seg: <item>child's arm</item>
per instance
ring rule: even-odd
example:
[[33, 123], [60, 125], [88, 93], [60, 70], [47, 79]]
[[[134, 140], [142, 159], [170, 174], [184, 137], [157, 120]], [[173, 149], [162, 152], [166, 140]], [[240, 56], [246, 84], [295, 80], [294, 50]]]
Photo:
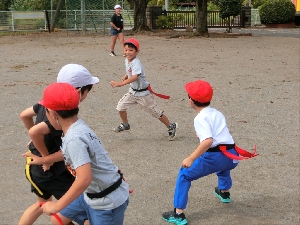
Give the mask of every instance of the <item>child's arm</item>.
[[110, 82], [111, 86], [114, 87], [120, 87], [133, 82], [137, 80], [138, 80], [138, 75], [132, 75], [131, 77], [123, 80], [123, 79], [125, 76], [123, 77], [121, 82], [113, 81]]
[[33, 117], [37, 115], [36, 114], [33, 109], [33, 107], [30, 107], [26, 109], [20, 113], [20, 117], [23, 123], [27, 129], [27, 130], [31, 130], [29, 129], [34, 126], [34, 124]]
[[44, 137], [45, 135], [50, 133], [50, 129], [49, 128], [45, 122], [41, 122], [33, 126], [29, 129], [29, 136], [30, 136], [33, 143], [36, 148], [40, 153], [42, 156], [43, 157], [44, 157], [50, 154], [49, 153], [44, 141]]
[[128, 79], [128, 75], [126, 74], [120, 79], [123, 81]]
[[61, 150], [59, 151], [44, 157], [40, 157], [33, 154], [29, 152], [22, 154], [25, 157], [31, 157], [32, 161], [27, 163], [30, 165], [35, 165], [50, 164], [50, 165], [56, 162], [62, 161], [64, 160], [63, 155], [61, 151]]
[[188, 168], [192, 165], [195, 160], [203, 154], [209, 149], [213, 142], [213, 140], [212, 138], [208, 138], [201, 142], [197, 148], [190, 156], [183, 160], [182, 165], [182, 167]]
[[92, 180], [92, 173], [90, 163], [88, 163], [79, 167], [75, 170], [77, 175], [76, 179], [70, 188], [59, 200], [55, 202], [49, 201], [47, 202], [42, 206], [43, 212], [49, 215], [56, 213], [60, 211], [70, 204], [73, 201], [85, 191], [91, 182]]

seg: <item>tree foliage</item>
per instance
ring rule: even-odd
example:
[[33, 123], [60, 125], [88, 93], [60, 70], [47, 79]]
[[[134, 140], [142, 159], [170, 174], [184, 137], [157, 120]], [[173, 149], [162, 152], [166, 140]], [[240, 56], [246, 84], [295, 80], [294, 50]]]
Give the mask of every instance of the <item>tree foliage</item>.
[[286, 23], [293, 22], [295, 18], [296, 8], [295, 10], [295, 5], [289, 0], [268, 0], [260, 7], [259, 8], [259, 13], [262, 25], [263, 24]]
[[219, 0], [218, 2], [220, 10], [220, 16], [222, 19], [226, 19], [227, 23], [227, 31], [230, 32], [232, 31], [230, 17], [234, 17], [240, 14], [241, 8], [241, 1], [239, 0]]
[[13, 2], [13, 0], [1, 0], [0, 3], [0, 11], [8, 11], [10, 7]]

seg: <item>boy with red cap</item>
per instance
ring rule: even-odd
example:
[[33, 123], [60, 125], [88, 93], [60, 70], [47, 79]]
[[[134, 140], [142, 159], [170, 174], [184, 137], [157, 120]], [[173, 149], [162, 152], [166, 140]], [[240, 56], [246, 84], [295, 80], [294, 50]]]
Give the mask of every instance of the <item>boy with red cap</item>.
[[[174, 211], [167, 212], [163, 213], [162, 218], [167, 222], [179, 225], [184, 225], [188, 223], [183, 211], [186, 208], [188, 200], [188, 193], [192, 181], [216, 172], [218, 179], [218, 185], [214, 190], [214, 194], [224, 203], [230, 203], [230, 195], [229, 190], [232, 186], [232, 182], [230, 174], [230, 170], [234, 169], [238, 164], [237, 159], [239, 155], [235, 149], [234, 141], [228, 129], [224, 115], [220, 112], [209, 105], [213, 95], [213, 90], [211, 86], [208, 82], [201, 80], [196, 81], [187, 83], [185, 86], [189, 98], [188, 100], [190, 107], [194, 109], [198, 113], [194, 120], [194, 125], [197, 136], [200, 141], [199, 145], [190, 156], [183, 160], [177, 178], [174, 196]], [[226, 154], [222, 152], [227, 152]]]
[[[71, 85], [67, 83], [55, 83], [48, 86], [44, 91], [43, 98], [39, 103], [46, 108], [46, 115], [49, 121], [54, 128], [63, 132], [62, 143], [62, 151], [65, 162], [76, 175], [76, 179], [68, 191], [56, 202], [46, 202], [42, 207], [43, 212], [49, 215], [57, 213], [63, 222], [63, 224], [68, 224], [75, 218], [82, 219], [79, 224], [83, 224], [84, 220], [88, 218], [90, 224], [122, 225], [124, 220], [124, 213], [127, 207], [129, 199], [129, 189], [117, 167], [111, 160], [97, 136], [78, 116], [79, 96], [77, 90]], [[57, 224], [56, 218], [52, 218], [52, 223]]]
[[[28, 145], [30, 152], [27, 152], [22, 156], [27, 157], [26, 176], [31, 184], [31, 191], [37, 195], [37, 201], [25, 210], [19, 222], [20, 225], [27, 224], [25, 225], [33, 224], [42, 213], [43, 213], [40, 207], [40, 202], [51, 201], [53, 195], [56, 199], [60, 199], [67, 191], [71, 186], [74, 180], [74, 176], [66, 169], [60, 149], [62, 132], [59, 130], [55, 130], [46, 117], [45, 108], [38, 103], [26, 109], [20, 114], [20, 117], [28, 131], [32, 141]], [[86, 98], [93, 85], [99, 82], [98, 77], [93, 77], [87, 69], [81, 65], [77, 64], [67, 64], [60, 69], [57, 78], [57, 82], [62, 82], [70, 84], [77, 89], [78, 94], [81, 102]], [[34, 122], [33, 117], [36, 117]]]
[[170, 97], [164, 95], [153, 92], [150, 86], [149, 82], [146, 81], [146, 76], [142, 65], [137, 55], [140, 49], [140, 45], [138, 41], [134, 38], [130, 38], [125, 41], [124, 48], [126, 59], [125, 58], [126, 74], [121, 78], [122, 82], [112, 81], [110, 83], [113, 88], [120, 87], [125, 85], [130, 84], [129, 92], [124, 95], [120, 100], [117, 106], [122, 123], [118, 127], [114, 129], [115, 132], [119, 132], [129, 130], [130, 126], [128, 122], [127, 113], [127, 109], [134, 105], [138, 104], [142, 106], [143, 109], [149, 113], [154, 117], [159, 119], [167, 128], [170, 141], [174, 140], [178, 126], [175, 122], [171, 123], [162, 110], [158, 108], [155, 100], [153, 94], [164, 99], [168, 99]]

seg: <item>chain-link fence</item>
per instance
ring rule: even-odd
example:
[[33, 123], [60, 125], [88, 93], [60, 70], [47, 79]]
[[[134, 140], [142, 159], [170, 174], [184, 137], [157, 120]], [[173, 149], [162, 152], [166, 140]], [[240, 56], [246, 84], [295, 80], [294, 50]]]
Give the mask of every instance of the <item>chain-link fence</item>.
[[[134, 21], [133, 20], [133, 12], [125, 2], [126, 1], [102, 0], [83, 0], [79, 1], [69, 0], [65, 0], [62, 10], [60, 10], [55, 28], [66, 30], [89, 31], [101, 33], [107, 33], [110, 27], [109, 23], [111, 18], [114, 13], [114, 5], [119, 3], [122, 7], [122, 14], [124, 21], [124, 28], [129, 29], [133, 28]], [[11, 31], [34, 30], [47, 30], [48, 28], [46, 19], [48, 14], [49, 22], [50, 24], [55, 14], [55, 10], [56, 6], [51, 5], [51, 9], [43, 11], [24, 11], [20, 12], [12, 11], [0, 11], [0, 31]]]

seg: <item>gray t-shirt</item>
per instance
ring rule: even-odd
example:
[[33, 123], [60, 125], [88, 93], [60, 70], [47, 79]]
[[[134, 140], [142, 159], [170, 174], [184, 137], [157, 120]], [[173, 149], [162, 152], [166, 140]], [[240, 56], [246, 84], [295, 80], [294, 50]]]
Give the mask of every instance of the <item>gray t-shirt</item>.
[[[62, 150], [67, 167], [73, 170], [85, 164], [90, 163], [92, 171], [92, 181], [85, 191], [84, 193], [98, 193], [115, 183], [120, 177], [117, 166], [112, 161], [109, 157], [108, 154], [94, 132], [86, 125], [82, 119], [78, 119], [75, 123], [71, 125], [64, 137], [62, 139]], [[113, 209], [123, 204], [129, 198], [129, 186], [123, 181], [121, 186], [106, 196], [102, 198], [91, 199], [85, 194], [84, 195], [85, 200], [93, 209], [106, 210]]]
[[138, 90], [147, 88], [149, 86], [149, 82], [146, 81], [146, 77], [143, 66], [142, 65], [139, 59], [136, 57], [129, 63], [128, 64], [128, 59], [125, 59], [126, 72], [129, 78], [133, 75], [138, 75], [138, 80], [135, 81], [131, 83], [130, 84], [129, 92], [130, 92], [135, 96], [145, 96], [151, 93], [148, 90], [141, 92], [134, 91], [133, 89]]

